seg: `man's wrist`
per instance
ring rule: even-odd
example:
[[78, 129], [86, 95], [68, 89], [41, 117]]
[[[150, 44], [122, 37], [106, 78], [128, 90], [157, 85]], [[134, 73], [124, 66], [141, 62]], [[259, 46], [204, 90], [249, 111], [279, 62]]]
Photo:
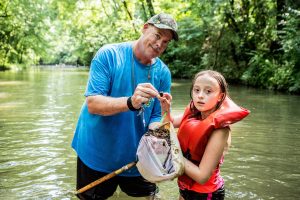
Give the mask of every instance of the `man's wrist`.
[[129, 109], [129, 110], [134, 111], [138, 111], [142, 108], [138, 108], [138, 109], [134, 107], [132, 103], [131, 97], [132, 96], [128, 97], [127, 101], [127, 105]]

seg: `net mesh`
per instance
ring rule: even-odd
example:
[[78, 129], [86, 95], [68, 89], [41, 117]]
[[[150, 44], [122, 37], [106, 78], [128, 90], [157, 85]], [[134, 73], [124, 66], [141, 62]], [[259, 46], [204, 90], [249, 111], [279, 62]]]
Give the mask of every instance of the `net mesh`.
[[154, 183], [163, 181], [167, 180], [171, 180], [177, 177], [183, 173], [184, 169], [184, 162], [182, 154], [175, 130], [173, 125], [169, 122], [163, 124], [155, 130], [150, 130], [144, 134], [140, 141], [137, 152], [138, 161], [137, 163], [137, 167], [142, 176], [147, 180]]

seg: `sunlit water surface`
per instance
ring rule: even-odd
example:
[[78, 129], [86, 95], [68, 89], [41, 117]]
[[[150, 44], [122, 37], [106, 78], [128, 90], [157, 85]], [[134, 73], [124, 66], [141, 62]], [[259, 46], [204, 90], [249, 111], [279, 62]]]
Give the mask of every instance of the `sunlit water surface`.
[[[76, 155], [70, 146], [78, 115], [84, 98], [83, 94], [88, 76], [87, 70], [54, 68], [45, 70], [37, 69], [28, 71], [7, 72], [0, 72], [0, 199], [76, 199], [73, 193], [75, 189], [76, 175]], [[263, 90], [251, 89], [243, 87], [231, 86], [230, 91], [231, 97], [238, 104], [251, 110], [251, 114], [244, 120], [232, 126], [232, 145], [222, 167], [222, 174], [225, 180], [226, 194], [226, 199], [298, 199], [300, 195], [299, 187], [300, 183], [300, 111], [299, 107], [300, 101], [300, 96], [295, 96], [275, 93]], [[172, 86], [173, 102], [173, 113], [181, 113], [189, 100], [189, 94], [190, 81], [175, 81]], [[178, 190], [175, 180], [159, 184], [161, 198], [168, 200], [178, 199]], [[118, 190], [111, 199], [121, 199], [126, 200], [133, 199]]]

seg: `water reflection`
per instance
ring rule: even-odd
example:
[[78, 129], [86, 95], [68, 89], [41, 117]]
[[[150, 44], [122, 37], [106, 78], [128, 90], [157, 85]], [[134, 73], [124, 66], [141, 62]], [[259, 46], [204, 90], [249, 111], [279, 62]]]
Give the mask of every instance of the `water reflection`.
[[[75, 187], [76, 156], [70, 145], [73, 136], [73, 132], [82, 103], [84, 99], [83, 95], [88, 75], [86, 71], [55, 69], [53, 70], [37, 70], [26, 72], [0, 72], [0, 185], [1, 199], [76, 199], [72, 193]], [[300, 193], [297, 189], [300, 182], [300, 175], [298, 166], [300, 150], [299, 144], [300, 116], [299, 104], [300, 100], [299, 96], [294, 96], [279, 94], [263, 90], [259, 90], [242, 87], [230, 86], [231, 97], [239, 104], [251, 110], [251, 115], [243, 121], [232, 127], [232, 146], [226, 158], [222, 169], [222, 173], [226, 181], [227, 199], [297, 199]], [[191, 81], [177, 81], [172, 85], [173, 103], [173, 113], [181, 113], [190, 100], [188, 94]], [[162, 199], [177, 199], [178, 193], [176, 181], [159, 184], [161, 192]], [[112, 199], [131, 199], [124, 194], [118, 191]]]

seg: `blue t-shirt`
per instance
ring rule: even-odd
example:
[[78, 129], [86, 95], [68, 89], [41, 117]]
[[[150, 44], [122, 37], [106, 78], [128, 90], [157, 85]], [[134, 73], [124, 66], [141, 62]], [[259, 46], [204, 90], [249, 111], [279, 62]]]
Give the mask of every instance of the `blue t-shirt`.
[[[153, 122], [158, 122], [161, 118], [161, 110], [159, 101], [155, 98], [150, 101], [150, 104], [144, 105], [145, 110], [143, 114], [137, 116], [138, 112], [126, 111], [110, 116], [103, 116], [89, 113], [86, 102], [84, 102], [80, 114], [72, 143], [73, 147], [82, 161], [89, 167], [95, 170], [108, 173], [120, 168], [125, 165], [136, 160], [136, 152], [141, 137], [148, 129], [148, 125]], [[92, 61], [85, 96], [90, 96], [99, 95], [115, 97], [128, 97], [132, 95], [137, 84], [141, 83], [150, 82], [157, 90], [170, 93], [171, 81], [171, 75], [167, 66], [157, 57], [155, 63], [150, 66], [141, 64], [133, 55], [132, 41], [123, 43], [104, 45], [97, 53]], [[124, 176], [139, 176], [140, 174], [135, 167], [121, 174]], [[134, 75], [132, 80], [132, 66]], [[147, 78], [150, 70], [150, 79]]]

